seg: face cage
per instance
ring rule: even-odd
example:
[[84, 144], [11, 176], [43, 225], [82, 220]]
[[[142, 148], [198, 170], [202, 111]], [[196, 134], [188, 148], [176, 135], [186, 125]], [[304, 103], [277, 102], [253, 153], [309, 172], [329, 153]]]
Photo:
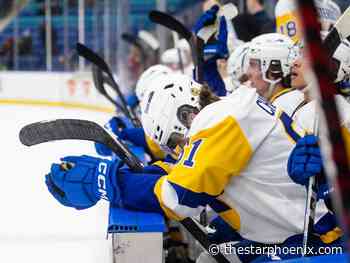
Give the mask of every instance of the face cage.
[[180, 131], [185, 129], [180, 127], [175, 126], [173, 127], [175, 131], [172, 132], [169, 137], [166, 144], [165, 145], [161, 145], [161, 149], [166, 152], [170, 154], [175, 154], [174, 149], [180, 144], [181, 144], [187, 132], [191, 125], [192, 121], [192, 120], [191, 116], [195, 115], [200, 111], [195, 107], [187, 104], [180, 107], [179, 107], [176, 114], [179, 121], [182, 125], [186, 128], [184, 133], [180, 133], [182, 132]]
[[185, 126], [188, 130], [190, 128], [192, 121], [191, 115], [192, 117], [193, 113], [194, 115], [198, 114], [199, 110], [196, 107], [186, 104], [178, 108], [177, 113], [177, 117], [181, 124]]

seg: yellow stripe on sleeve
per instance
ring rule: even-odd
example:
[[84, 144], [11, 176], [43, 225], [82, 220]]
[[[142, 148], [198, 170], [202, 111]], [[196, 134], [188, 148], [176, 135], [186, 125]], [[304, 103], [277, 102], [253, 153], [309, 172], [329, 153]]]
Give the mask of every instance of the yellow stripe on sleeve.
[[349, 165], [350, 163], [350, 132], [347, 128], [343, 126], [342, 129], [342, 133], [345, 144], [348, 160]]
[[224, 212], [219, 213], [219, 216], [235, 230], [240, 230], [240, 225], [241, 227], [240, 221], [240, 217], [237, 211], [232, 208]]
[[320, 236], [320, 238], [324, 243], [329, 244], [333, 242], [342, 236], [343, 234], [342, 230], [338, 227], [337, 227], [332, 230]]
[[[252, 148], [237, 121], [231, 115], [214, 126], [199, 132], [190, 138], [189, 142], [185, 147], [181, 160], [175, 165], [168, 177], [168, 181], [176, 184], [195, 193], [205, 193], [213, 196], [217, 196], [221, 194], [231, 178], [232, 175], [238, 175], [244, 169], [252, 155]], [[185, 165], [192, 162], [192, 166]], [[200, 144], [198, 142], [202, 140]]]
[[173, 166], [174, 165], [163, 161], [158, 161], [152, 164], [155, 165], [161, 168], [168, 174], [171, 172]]
[[149, 149], [152, 155], [155, 159], [160, 160], [165, 158], [165, 154], [164, 153], [161, 149], [151, 138], [146, 135], [146, 142]]

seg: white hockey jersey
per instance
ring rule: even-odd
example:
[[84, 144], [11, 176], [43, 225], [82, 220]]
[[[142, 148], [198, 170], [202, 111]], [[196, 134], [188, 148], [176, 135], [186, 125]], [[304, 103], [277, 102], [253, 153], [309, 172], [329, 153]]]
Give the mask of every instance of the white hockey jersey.
[[[287, 163], [288, 157], [296, 141], [304, 132], [296, 126], [287, 115], [258, 95], [255, 89], [249, 88], [243, 86], [227, 97], [204, 108], [195, 118], [189, 132], [189, 140], [178, 162], [167, 176], [163, 176], [156, 184], [154, 191], [162, 208], [169, 218], [179, 219], [199, 214], [206, 203], [245, 238], [264, 243], [280, 243], [292, 235], [302, 233], [305, 208], [306, 192], [305, 187], [295, 184], [287, 174]], [[328, 211], [326, 207], [320, 206], [317, 210], [317, 219]]]
[[273, 96], [270, 100], [271, 103], [276, 106], [283, 110], [288, 116], [293, 117], [294, 114], [299, 107], [304, 104], [304, 93], [298, 90], [290, 88], [291, 89], [285, 89], [278, 93]]
[[[297, 111], [294, 119], [297, 124], [304, 129], [309, 132], [312, 132], [313, 128], [313, 123], [315, 118], [316, 102], [317, 101], [311, 101]], [[341, 124], [344, 128], [345, 127], [350, 130], [350, 103], [349, 103], [345, 100], [343, 96], [339, 95], [336, 95], [336, 103], [339, 111]]]
[[[301, 41], [303, 33], [300, 22], [300, 18], [298, 13], [296, 4], [294, 0], [279, 0], [275, 7], [276, 27], [276, 32], [284, 34], [290, 37], [295, 42]], [[321, 21], [322, 27], [322, 31], [328, 31], [332, 24], [333, 26], [341, 14], [340, 8], [334, 1], [330, 0], [316, 0], [316, 6], [318, 10]]]

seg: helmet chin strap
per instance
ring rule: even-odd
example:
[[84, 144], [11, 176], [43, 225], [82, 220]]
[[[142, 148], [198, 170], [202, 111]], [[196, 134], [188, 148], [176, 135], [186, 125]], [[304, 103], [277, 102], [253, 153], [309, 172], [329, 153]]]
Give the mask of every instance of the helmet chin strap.
[[279, 83], [281, 80], [281, 78], [279, 78], [275, 80], [268, 79], [265, 77], [263, 77], [264, 81], [268, 82], [269, 84], [268, 91], [266, 97], [268, 99], [270, 99], [272, 96], [272, 94], [275, 88], [277, 83]]

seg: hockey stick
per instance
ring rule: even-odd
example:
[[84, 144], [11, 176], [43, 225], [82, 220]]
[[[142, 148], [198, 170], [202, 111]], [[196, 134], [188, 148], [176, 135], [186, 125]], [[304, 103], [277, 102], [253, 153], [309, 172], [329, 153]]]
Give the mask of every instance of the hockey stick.
[[97, 66], [93, 65], [92, 68], [92, 76], [94, 84], [99, 93], [100, 93], [109, 101], [113, 104], [116, 108], [127, 116], [127, 113], [126, 113], [124, 108], [108, 94], [103, 84], [107, 81], [105, 80], [102, 72]]
[[102, 71], [107, 74], [107, 76], [109, 80], [107, 83], [111, 85], [111, 86], [116, 92], [120, 99], [125, 112], [127, 116], [133, 123], [136, 127], [141, 127], [141, 123], [133, 109], [128, 105], [125, 99], [123, 94], [121, 92], [119, 86], [114, 79], [113, 75], [111, 71], [105, 61], [97, 54], [90, 49], [83, 45], [84, 44], [77, 43], [76, 49], [78, 54], [78, 55], [83, 57], [99, 68]]
[[[331, 183], [333, 178], [337, 178], [338, 184], [335, 184], [335, 193], [332, 193], [332, 201], [339, 220], [344, 220], [343, 215], [343, 211], [346, 212], [345, 225], [343, 221], [342, 228], [346, 232], [349, 227], [350, 197], [350, 184], [349, 177], [350, 175], [347, 155], [344, 142], [341, 133], [339, 115], [335, 100], [335, 95], [336, 89], [333, 81], [334, 77], [331, 71], [330, 63], [331, 59], [329, 47], [325, 49], [322, 43], [320, 35], [321, 26], [318, 20], [318, 14], [315, 5], [313, 1], [308, 1], [298, 0], [298, 3], [302, 20], [304, 25], [305, 35], [307, 42], [311, 65], [317, 78], [319, 86], [321, 98], [321, 103], [327, 123], [331, 145], [334, 164], [334, 175], [327, 174], [327, 180]], [[342, 204], [339, 200], [337, 194], [337, 185], [339, 185], [342, 199]], [[338, 31], [340, 27], [336, 27]]]
[[120, 141], [110, 132], [99, 125], [97, 123], [85, 120], [71, 119], [55, 119], [57, 120], [46, 121], [33, 123], [25, 126], [20, 130], [19, 137], [22, 144], [27, 146], [31, 146], [47, 142], [59, 140], [84, 140], [91, 141], [103, 144], [108, 147], [114, 152], [130, 167], [138, 171], [142, 170], [143, 166], [136, 156]]
[[184, 71], [184, 66], [182, 56], [182, 52], [179, 46], [178, 47], [179, 39], [179, 34], [177, 32], [173, 31], [172, 32], [172, 36], [174, 44], [174, 48], [176, 48], [179, 62], [178, 63], [180, 69], [182, 74], [186, 73]]
[[[307, 246], [313, 232], [314, 228], [316, 210], [317, 198], [317, 174], [309, 178], [309, 183], [307, 191], [307, 195], [306, 208], [304, 220], [303, 244], [303, 250], [302, 255], [305, 256], [308, 250], [307, 251]], [[317, 105], [316, 104], [313, 132], [314, 136], [318, 136], [319, 123]]]
[[190, 46], [192, 55], [193, 62], [196, 68], [195, 73], [195, 78], [199, 83], [203, 82], [203, 45], [204, 45], [203, 40], [197, 37], [180, 22], [172, 16], [166, 13], [154, 10], [149, 13], [149, 19], [153, 22], [163, 26], [179, 34], [182, 38], [186, 39]]
[[[47, 142], [59, 140], [67, 140], [71, 139], [86, 140], [104, 144], [117, 154], [129, 167], [135, 171], [142, 171], [143, 166], [140, 160], [121, 142], [111, 133], [102, 127], [97, 123], [85, 120], [69, 119], [56, 119], [56, 120], [33, 123], [25, 126], [20, 130], [19, 137], [21, 143], [27, 146], [31, 146]], [[209, 252], [211, 244], [206, 234], [197, 224], [192, 218], [186, 218], [180, 221], [180, 222], [205, 249]], [[228, 263], [229, 261], [220, 253], [212, 256], [220, 263]]]

